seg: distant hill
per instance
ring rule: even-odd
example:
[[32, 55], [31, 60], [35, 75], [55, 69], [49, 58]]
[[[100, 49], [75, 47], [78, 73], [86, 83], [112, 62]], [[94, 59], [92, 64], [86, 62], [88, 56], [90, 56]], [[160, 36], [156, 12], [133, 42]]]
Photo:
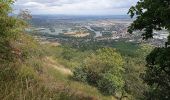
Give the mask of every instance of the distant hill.
[[35, 18], [41, 18], [56, 19], [68, 19], [66, 20], [70, 19], [75, 20], [80, 20], [93, 19], [93, 20], [96, 19], [127, 19], [131, 20], [131, 18], [127, 15], [98, 15], [94, 16], [93, 14], [93, 16], [91, 15], [87, 16], [89, 15], [32, 15], [34, 19]]

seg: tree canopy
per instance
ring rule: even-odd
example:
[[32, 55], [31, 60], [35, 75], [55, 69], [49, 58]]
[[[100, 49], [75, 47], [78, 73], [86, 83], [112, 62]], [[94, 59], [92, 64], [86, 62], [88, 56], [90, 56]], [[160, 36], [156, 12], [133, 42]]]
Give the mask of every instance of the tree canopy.
[[[167, 46], [170, 44], [170, 36], [169, 36], [166, 43], [166, 46], [164, 47], [155, 48], [147, 57], [146, 60], [147, 64], [146, 67], [146, 72], [143, 76], [144, 81], [150, 86], [150, 91], [145, 94], [147, 100], [169, 100], [170, 98], [170, 74], [170, 47]], [[141, 1], [137, 2], [136, 6], [133, 6], [130, 8], [128, 13], [133, 17], [135, 16], [136, 18], [134, 22], [130, 26], [128, 31], [131, 33], [136, 30], [138, 30], [143, 31], [143, 35], [142, 33], [143, 39], [153, 38], [153, 31], [156, 30], [162, 30], [163, 28], [169, 30], [170, 30], [170, 0], [139, 0]]]
[[170, 1], [168, 0], [141, 0], [137, 2], [136, 6], [132, 6], [129, 10], [128, 15], [129, 13], [131, 17], [135, 17], [136, 15], [136, 20], [133, 22], [129, 28], [129, 32], [131, 33], [135, 30], [141, 30], [145, 32], [142, 35], [144, 39], [152, 38], [153, 34], [153, 30], [161, 30], [163, 28], [170, 30]]
[[154, 100], [169, 100], [170, 98], [170, 48], [155, 48], [148, 56], [146, 59], [147, 63], [147, 67], [148, 69], [146, 70], [146, 74], [144, 76], [144, 81], [148, 83], [148, 85], [152, 86], [151, 91], [150, 90], [148, 94], [147, 92], [147, 97], [149, 100], [154, 98]]

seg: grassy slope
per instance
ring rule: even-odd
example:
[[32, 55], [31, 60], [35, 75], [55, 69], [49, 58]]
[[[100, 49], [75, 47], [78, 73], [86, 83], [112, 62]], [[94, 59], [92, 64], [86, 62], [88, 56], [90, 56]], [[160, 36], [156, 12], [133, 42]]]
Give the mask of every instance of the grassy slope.
[[[66, 75], [59, 71], [54, 68], [50, 67], [49, 69], [48, 67], [48, 73], [52, 76], [53, 76], [56, 83], [62, 84], [62, 85], [67, 87], [68, 91], [71, 91], [75, 93], [76, 94], [88, 96], [92, 96], [94, 98], [92, 99], [107, 100], [115, 100], [115, 98], [110, 96], [103, 96], [96, 88], [84, 83], [77, 82], [73, 80], [72, 80], [70, 76]], [[72, 95], [71, 93], [70, 95]]]
[[[30, 43], [29, 48], [27, 44], [23, 43], [22, 42], [22, 47], [24, 44], [24, 47], [20, 48], [17, 45], [16, 47], [20, 49], [24, 53], [30, 55], [26, 58], [23, 58], [23, 62], [21, 57], [17, 58], [15, 63], [9, 61], [9, 64], [0, 68], [0, 85], [0, 99], [3, 100], [56, 100], [115, 100], [115, 98], [111, 97], [103, 96], [96, 88], [83, 83], [81, 83], [74, 81], [70, 78], [72, 76], [63, 73], [49, 64], [47, 63], [52, 63], [47, 61], [46, 62], [45, 58], [52, 55], [54, 56], [60, 52], [61, 51], [55, 48], [57, 47], [47, 46], [49, 45], [40, 46], [37, 44], [32, 43], [32, 39], [26, 42]], [[55, 60], [57, 64], [56, 65], [56, 66], [65, 67], [59, 63], [57, 63], [59, 61]], [[35, 48], [31, 47], [34, 45]], [[49, 50], [46, 49], [49, 48]], [[1, 62], [0, 65], [2, 65]], [[46, 47], [48, 48], [43, 48]], [[44, 51], [43, 53], [41, 52]]]
[[[78, 67], [85, 57], [91, 53], [91, 50], [87, 51], [78, 51], [65, 48], [61, 47], [56, 47], [49, 45], [40, 45], [31, 41], [33, 41], [32, 39], [28, 40], [25, 40], [29, 38], [27, 37], [23, 38], [24, 42], [22, 45], [21, 51], [23, 51], [30, 56], [23, 61], [18, 61], [14, 64], [16, 68], [17, 69], [13, 69], [12, 65], [5, 66], [0, 68], [1, 75], [0, 78], [0, 99], [3, 100], [37, 100], [47, 100], [51, 98], [51, 100], [116, 100], [114, 97], [110, 96], [105, 96], [100, 93], [96, 88], [87, 84], [78, 82], [71, 79], [71, 75], [70, 74], [66, 74], [54, 67], [53, 65], [60, 67], [65, 67], [71, 70], [75, 67]], [[134, 53], [134, 51], [139, 47], [130, 43], [127, 47], [127, 43], [123, 43], [119, 42], [121, 43], [113, 43], [111, 46], [116, 48], [121, 51], [121, 53], [133, 51], [129, 53]], [[66, 55], [71, 53], [67, 51], [75, 52], [69, 56], [72, 58], [69, 60], [63, 58], [63, 50], [66, 50]], [[53, 62], [49, 62], [44, 59], [47, 57], [52, 57], [53, 59], [54, 64], [50, 64]], [[15, 47], [19, 48], [19, 45]], [[15, 58], [18, 59], [20, 58]]]
[[[92, 100], [117, 100], [112, 96], [106, 96], [102, 95], [98, 89], [94, 87], [84, 83], [78, 82], [73, 80], [70, 74], [66, 74], [60, 70], [56, 69], [55, 66], [49, 66], [47, 67], [48, 75], [53, 77], [55, 82], [61, 84], [68, 89], [70, 90], [68, 91], [72, 91], [71, 94], [67, 94], [71, 96], [73, 91], [76, 95], [77, 94], [84, 96], [88, 96], [92, 97]], [[79, 65], [79, 64], [84, 58], [81, 57], [84, 56], [82, 57], [88, 56], [86, 55], [90, 53], [84, 52], [76, 52], [74, 56], [71, 60], [71, 61], [66, 60], [62, 58], [63, 47], [59, 47], [47, 46], [46, 47], [47, 52], [50, 52], [48, 56], [51, 56], [48, 58], [51, 58], [56, 66], [65, 68], [71, 70], [69, 71], [73, 70], [73, 66]], [[52, 63], [50, 62], [46, 62], [46, 64], [48, 63]], [[69, 100], [71, 99], [67, 99], [65, 100]], [[79, 53], [78, 55], [76, 54]], [[48, 47], [48, 51], [47, 49]], [[51, 53], [52, 52], [54, 53]]]

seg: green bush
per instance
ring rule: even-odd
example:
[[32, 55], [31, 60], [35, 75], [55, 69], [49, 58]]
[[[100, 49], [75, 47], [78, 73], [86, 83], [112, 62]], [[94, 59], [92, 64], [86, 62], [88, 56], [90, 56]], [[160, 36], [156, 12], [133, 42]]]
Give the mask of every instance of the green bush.
[[73, 56], [76, 56], [77, 55], [76, 50], [68, 47], [65, 47], [65, 49], [63, 49], [62, 55], [64, 59], [69, 60], [69, 61], [75, 57]]
[[124, 81], [122, 77], [123, 77], [124, 68], [123, 67], [124, 61], [119, 53], [117, 53], [115, 49], [109, 48], [102, 48], [104, 49], [97, 50], [96, 54], [92, 54], [86, 59], [85, 60], [82, 67], [76, 68], [74, 72], [74, 79], [78, 80], [79, 81], [86, 82], [97, 87], [104, 93], [109, 95], [113, 95], [114, 94], [120, 90], [121, 90], [124, 85]]
[[87, 82], [87, 74], [88, 74], [83, 68], [79, 67], [80, 68], [75, 68], [74, 73], [73, 71], [74, 74], [73, 78], [78, 81], [85, 82]]
[[101, 79], [97, 82], [98, 84], [99, 91], [100, 90], [105, 94], [112, 95], [120, 91], [122, 90], [120, 89], [122, 89], [124, 85], [124, 81], [120, 75], [119, 77], [114, 75], [114, 74], [108, 72], [108, 73], [101, 74]]

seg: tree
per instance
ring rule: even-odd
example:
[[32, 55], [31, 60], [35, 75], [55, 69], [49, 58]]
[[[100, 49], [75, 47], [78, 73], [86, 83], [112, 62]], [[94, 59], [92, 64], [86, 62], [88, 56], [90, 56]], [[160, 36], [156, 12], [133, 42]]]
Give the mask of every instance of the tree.
[[141, 1], [137, 2], [136, 6], [132, 6], [129, 10], [128, 15], [129, 13], [132, 18], [136, 15], [136, 19], [130, 26], [128, 31], [131, 33], [135, 30], [141, 30], [145, 32], [142, 35], [144, 39], [152, 38], [153, 34], [153, 30], [161, 30], [163, 28], [170, 30], [170, 8], [169, 10], [170, 1], [168, 0], [139, 0]]
[[147, 63], [148, 70], [147, 68], [146, 73], [144, 77], [144, 81], [148, 83], [149, 85], [153, 87], [149, 93], [147, 93], [148, 97], [148, 99], [152, 99], [154, 98], [156, 100], [169, 100], [170, 98], [170, 48], [155, 48], [147, 57], [146, 59]]
[[[146, 59], [147, 63], [146, 68], [147, 66], [146, 72], [143, 76], [144, 80], [150, 87], [150, 91], [146, 93], [146, 98], [149, 100], [169, 100], [170, 98], [170, 74], [170, 49], [168, 46], [170, 43], [170, 36], [169, 36], [167, 41], [165, 47], [160, 48], [156, 48], [148, 55]], [[143, 35], [142, 33], [143, 39], [153, 38], [153, 30], [160, 30], [164, 28], [168, 30], [170, 30], [170, 10], [169, 5], [170, 7], [170, 1], [168, 0], [139, 0], [141, 1], [137, 2], [136, 6], [133, 6], [130, 8], [128, 13], [130, 14], [132, 18], [135, 16], [136, 16], [136, 20], [130, 26], [128, 31], [131, 33], [136, 30], [140, 30], [143, 31]]]
[[9, 18], [8, 13], [10, 13], [12, 10], [10, 6], [14, 3], [13, 0], [0, 0], [0, 61], [1, 63], [5, 61], [6, 59], [11, 60], [12, 60], [12, 57], [13, 55], [11, 51], [12, 51], [10, 42], [13, 38], [14, 39], [15, 36], [14, 36], [16, 29], [16, 19], [12, 18], [14, 17], [10, 17]]
[[27, 13], [26, 12], [19, 14], [19, 16], [9, 15], [12, 14], [12, 9], [11, 7], [14, 2], [14, 0], [0, 0], [0, 67], [0, 77], [1, 75], [0, 80], [4, 80], [2, 79], [3, 77], [5, 81], [6, 79], [13, 80], [15, 75], [16, 77], [17, 71], [19, 68], [19, 63], [23, 62], [24, 61], [29, 57], [29, 58], [33, 56], [31, 55], [41, 55], [40, 53], [36, 53], [40, 51], [38, 47], [38, 44], [32, 37], [25, 34], [25, 30], [23, 30], [27, 27], [27, 23], [24, 21], [27, 15]]

